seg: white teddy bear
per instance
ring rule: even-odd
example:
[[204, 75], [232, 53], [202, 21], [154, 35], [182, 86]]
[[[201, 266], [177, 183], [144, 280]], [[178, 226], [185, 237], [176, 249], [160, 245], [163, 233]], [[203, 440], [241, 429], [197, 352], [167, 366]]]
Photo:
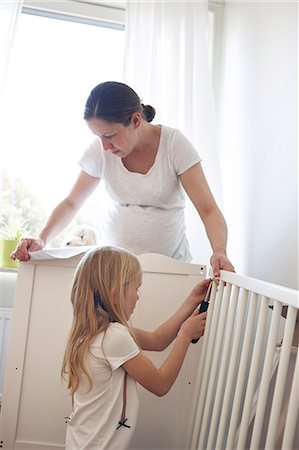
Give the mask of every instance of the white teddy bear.
[[96, 230], [92, 227], [84, 225], [79, 225], [70, 230], [70, 232], [64, 240], [62, 246], [73, 246], [71, 247], [80, 246], [92, 246], [98, 244], [99, 240], [98, 234]]

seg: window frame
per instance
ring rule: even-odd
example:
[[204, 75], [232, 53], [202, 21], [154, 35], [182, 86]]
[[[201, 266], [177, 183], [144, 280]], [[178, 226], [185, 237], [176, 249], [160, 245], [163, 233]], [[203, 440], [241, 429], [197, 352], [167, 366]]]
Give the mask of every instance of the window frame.
[[[24, 0], [22, 11], [24, 13], [39, 15], [64, 20], [117, 29], [125, 31], [126, 0], [107, 1], [91, 0]], [[213, 14], [212, 46], [211, 53], [211, 72], [216, 111], [218, 115], [220, 107], [221, 75], [221, 38], [223, 31], [223, 20], [225, 0], [208, 0], [208, 6], [209, 12]]]
[[49, 1], [42, 1], [24, 0], [23, 5], [22, 12], [27, 13], [44, 16], [52, 18], [77, 22], [104, 27], [115, 28], [115, 29], [124, 30], [125, 26], [125, 8], [116, 5], [126, 4], [123, 2], [111, 2], [104, 4], [91, 1], [77, 0]]

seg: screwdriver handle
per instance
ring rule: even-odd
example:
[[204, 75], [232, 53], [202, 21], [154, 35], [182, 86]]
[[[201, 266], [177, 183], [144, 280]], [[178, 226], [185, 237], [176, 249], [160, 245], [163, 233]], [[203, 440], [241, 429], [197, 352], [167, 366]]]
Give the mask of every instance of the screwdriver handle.
[[[199, 314], [207, 311], [209, 304], [209, 302], [207, 301], [203, 301], [200, 305], [198, 312]], [[199, 337], [198, 339], [193, 339], [191, 342], [194, 344], [198, 342], [199, 341]]]

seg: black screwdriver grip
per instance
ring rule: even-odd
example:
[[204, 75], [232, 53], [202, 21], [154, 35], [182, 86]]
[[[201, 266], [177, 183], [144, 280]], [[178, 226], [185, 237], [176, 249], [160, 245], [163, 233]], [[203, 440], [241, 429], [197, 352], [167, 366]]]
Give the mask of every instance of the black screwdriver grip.
[[[198, 312], [199, 314], [207, 311], [209, 304], [209, 302], [205, 301], [203, 301], [200, 305]], [[198, 342], [199, 341], [199, 337], [198, 339], [193, 339], [191, 342], [194, 344]]]

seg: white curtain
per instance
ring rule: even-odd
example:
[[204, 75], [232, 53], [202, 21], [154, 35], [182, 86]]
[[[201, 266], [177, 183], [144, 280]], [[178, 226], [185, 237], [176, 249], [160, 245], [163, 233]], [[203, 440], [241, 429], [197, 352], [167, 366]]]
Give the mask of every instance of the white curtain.
[[7, 69], [13, 43], [13, 41], [18, 21], [22, 8], [23, 0], [0, 0], [0, 102], [4, 86]]
[[[209, 68], [208, 35], [208, 1], [172, 1], [126, 1], [126, 35], [124, 69], [124, 79], [139, 95], [145, 104], [151, 104], [156, 110], [155, 122], [180, 129], [189, 139], [197, 149], [203, 160], [202, 165], [210, 186], [219, 206], [222, 207], [222, 193], [215, 113], [211, 76]], [[186, 213], [187, 233], [194, 260], [201, 263], [207, 263], [211, 252], [202, 224], [189, 201]]]

